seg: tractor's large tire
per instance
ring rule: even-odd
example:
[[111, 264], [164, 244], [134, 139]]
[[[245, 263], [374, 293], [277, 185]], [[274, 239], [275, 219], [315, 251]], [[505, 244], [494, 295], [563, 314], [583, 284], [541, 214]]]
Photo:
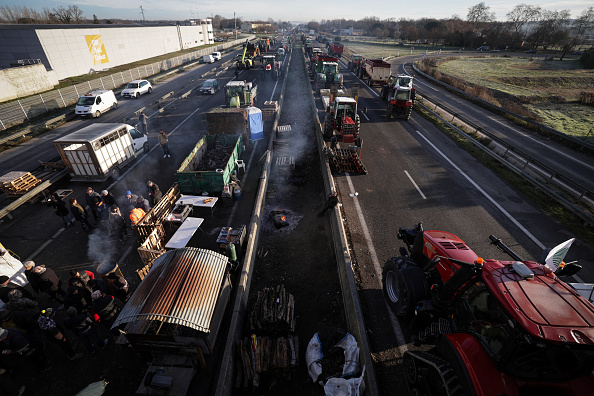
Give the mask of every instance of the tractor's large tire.
[[388, 304], [396, 315], [400, 317], [406, 317], [413, 313], [415, 307], [418, 302], [429, 297], [429, 289], [426, 277], [422, 269], [417, 266], [413, 260], [407, 257], [395, 257], [387, 260], [382, 271], [382, 282], [384, 295]]
[[390, 103], [387, 105], [386, 116], [388, 119], [393, 117], [394, 115], [394, 105]]
[[410, 118], [412, 111], [412, 107], [407, 107], [405, 111], [403, 119], [408, 120]]
[[387, 97], [387, 88], [384, 84], [384, 86], [382, 86], [380, 96], [383, 101], [386, 101]]
[[324, 138], [328, 139], [332, 137], [333, 133], [333, 121], [331, 116], [327, 115], [326, 116], [324, 122], [324, 128], [323, 135], [324, 133]]

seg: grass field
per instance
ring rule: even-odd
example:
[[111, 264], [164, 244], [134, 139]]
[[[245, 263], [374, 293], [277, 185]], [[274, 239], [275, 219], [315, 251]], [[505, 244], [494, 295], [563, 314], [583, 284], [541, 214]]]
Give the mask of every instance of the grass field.
[[536, 60], [528, 58], [494, 57], [459, 58], [441, 63], [437, 68], [440, 73], [459, 78], [472, 84], [485, 87], [493, 91], [496, 98], [499, 93], [515, 96], [521, 104], [539, 117], [540, 122], [562, 132], [578, 137], [592, 137], [593, 132], [588, 135], [594, 123], [594, 109], [590, 106], [580, 104], [578, 100], [581, 92], [594, 92], [594, 70], [583, 69], [577, 60], [552, 61]]
[[388, 43], [379, 43], [355, 41], [342, 42], [351, 52], [363, 55], [366, 58], [375, 59], [411, 55], [420, 55], [425, 52], [436, 53], [441, 47], [436, 47], [424, 45], [422, 46], [402, 46], [396, 45], [392, 42]]

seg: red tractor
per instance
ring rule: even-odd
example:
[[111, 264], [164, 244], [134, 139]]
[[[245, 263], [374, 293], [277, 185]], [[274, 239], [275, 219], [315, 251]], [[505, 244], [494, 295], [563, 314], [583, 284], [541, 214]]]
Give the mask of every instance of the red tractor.
[[324, 123], [324, 137], [329, 139], [333, 137], [335, 131], [338, 131], [338, 138], [345, 143], [353, 143], [360, 147], [360, 139], [359, 135], [360, 125], [360, 118], [357, 112], [357, 102], [354, 98], [340, 96], [335, 98], [332, 104], [327, 108], [327, 112]]
[[582, 268], [577, 264], [569, 263], [555, 270], [542, 263], [523, 260], [494, 236], [490, 236], [491, 242], [510, 256], [512, 261], [482, 260], [459, 237], [447, 232], [432, 230], [424, 231], [421, 223], [413, 229], [399, 229], [398, 237], [408, 246], [400, 249], [401, 256], [386, 260], [383, 271], [383, 290], [388, 303], [397, 316], [411, 319], [413, 346], [423, 346], [422, 350], [407, 350], [403, 357], [404, 373], [411, 395], [493, 395], [592, 395], [594, 390], [594, 305], [558, 276], [570, 276]]
[[410, 118], [414, 104], [416, 91], [413, 85], [413, 76], [398, 74], [400, 75], [391, 75], [386, 84], [382, 86], [380, 95], [382, 99], [387, 102], [387, 107], [386, 116], [389, 118], [401, 118], [406, 120]]

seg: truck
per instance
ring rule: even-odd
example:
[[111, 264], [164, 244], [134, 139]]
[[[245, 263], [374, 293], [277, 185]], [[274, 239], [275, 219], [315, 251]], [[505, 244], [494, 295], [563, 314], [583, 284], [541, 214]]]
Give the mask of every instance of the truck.
[[248, 107], [253, 106], [257, 95], [257, 86], [251, 82], [241, 81], [229, 81], [225, 87], [225, 107]]
[[339, 58], [343, 56], [342, 55], [344, 51], [344, 46], [343, 44], [339, 42], [340, 37], [336, 37], [335, 40], [328, 45], [328, 54], [332, 56], [335, 56]]
[[327, 55], [319, 54], [312, 58], [310, 64], [310, 68], [314, 78], [317, 90], [335, 87], [339, 89], [343, 87], [343, 75], [339, 71], [337, 58]]
[[384, 85], [388, 80], [391, 74], [391, 64], [388, 63], [381, 59], [366, 59], [362, 67], [358, 68], [359, 72], [358, 76], [371, 87], [374, 85]]
[[243, 142], [242, 135], [236, 134], [232, 135], [220, 134], [214, 135], [207, 135], [200, 139], [191, 152], [182, 163], [176, 172], [175, 176], [181, 193], [188, 195], [200, 195], [206, 192], [209, 195], [213, 196], [221, 193], [226, 185], [231, 181], [231, 176], [237, 167], [237, 163], [243, 152]]
[[413, 76], [403, 74], [391, 75], [386, 84], [382, 86], [380, 97], [387, 102], [387, 109], [386, 114], [387, 118], [397, 117], [395, 118], [409, 119], [414, 105], [416, 93], [413, 84]]
[[216, 108], [206, 113], [207, 135], [238, 134], [242, 136], [244, 144], [248, 147], [252, 141], [263, 139], [263, 124], [262, 111], [255, 107], [249, 107], [245, 108]]
[[118, 123], [96, 123], [87, 126], [77, 131], [57, 139], [53, 142], [60, 156], [67, 168], [73, 181], [93, 181], [102, 182], [111, 177], [116, 180], [121, 171], [127, 164], [135, 159], [140, 152], [149, 153], [148, 136], [128, 124]]
[[382, 273], [383, 290], [387, 303], [395, 314], [410, 324], [412, 346], [403, 355], [404, 375], [410, 394], [477, 395], [590, 395], [594, 386], [594, 305], [563, 279], [577, 273], [582, 267], [575, 262], [563, 263], [570, 240], [545, 253], [539, 261], [524, 260], [494, 235], [489, 236], [490, 242], [512, 259], [505, 260], [480, 258], [460, 237], [445, 231], [425, 229], [421, 222], [412, 228], [400, 228], [397, 236], [407, 247], [400, 247], [400, 255], [386, 260]]

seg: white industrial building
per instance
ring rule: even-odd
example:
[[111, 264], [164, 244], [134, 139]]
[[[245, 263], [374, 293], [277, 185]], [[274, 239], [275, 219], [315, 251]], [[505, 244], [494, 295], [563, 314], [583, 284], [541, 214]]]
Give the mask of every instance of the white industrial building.
[[20, 65], [42, 63], [50, 74], [54, 74], [58, 80], [108, 69], [121, 65], [186, 49], [214, 43], [212, 19], [202, 19], [191, 24], [185, 25], [146, 26], [134, 25], [23, 25], [0, 24], [0, 68], [7, 69]]

